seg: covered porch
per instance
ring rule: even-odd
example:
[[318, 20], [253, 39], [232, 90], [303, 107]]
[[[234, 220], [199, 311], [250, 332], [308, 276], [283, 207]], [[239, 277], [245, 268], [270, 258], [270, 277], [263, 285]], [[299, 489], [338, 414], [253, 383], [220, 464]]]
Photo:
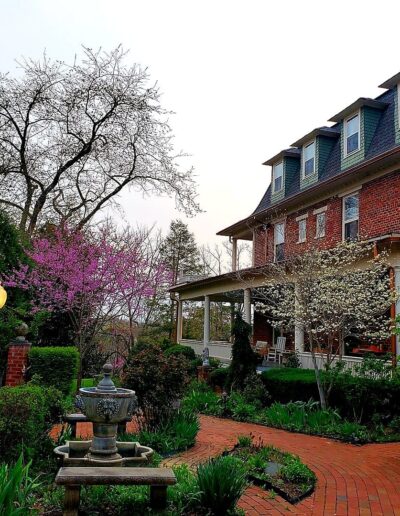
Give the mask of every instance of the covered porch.
[[[281, 333], [269, 324], [266, 317], [255, 309], [255, 304], [261, 301], [258, 292], [265, 282], [265, 278], [262, 267], [241, 270], [214, 277], [195, 279], [178, 284], [171, 289], [171, 296], [176, 302], [176, 334], [177, 342], [191, 347], [200, 356], [204, 348], [208, 348], [210, 357], [218, 358], [222, 363], [228, 364], [231, 359], [232, 342], [227, 338], [221, 340], [212, 335], [210, 320], [212, 303], [223, 303], [230, 306], [231, 324], [233, 324], [234, 312], [240, 311], [245, 321], [252, 325], [252, 343], [254, 347], [258, 341], [266, 343], [268, 347], [273, 347]], [[307, 349], [303, 329], [297, 325], [292, 333], [286, 335], [286, 350], [296, 352], [301, 368], [313, 369], [311, 354]], [[198, 303], [202, 311], [202, 337], [186, 338], [183, 331], [184, 325], [185, 303], [194, 301]], [[351, 368], [363, 361], [361, 356], [345, 354], [341, 357], [347, 368]], [[399, 355], [400, 349], [398, 337], [393, 337], [389, 347]], [[396, 266], [394, 278], [397, 289], [400, 285], [400, 271]], [[319, 365], [323, 366], [325, 353], [321, 352], [316, 355]], [[393, 313], [400, 313], [400, 299], [394, 308]]]

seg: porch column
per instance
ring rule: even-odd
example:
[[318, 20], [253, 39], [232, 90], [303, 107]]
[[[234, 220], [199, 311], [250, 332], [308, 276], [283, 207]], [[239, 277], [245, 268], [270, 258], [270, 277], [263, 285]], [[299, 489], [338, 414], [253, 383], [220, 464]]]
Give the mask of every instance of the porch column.
[[232, 271], [235, 272], [237, 271], [237, 240], [238, 239], [234, 238], [232, 240]]
[[230, 306], [230, 325], [231, 331], [230, 342], [233, 343], [234, 339], [232, 332], [234, 324], [235, 314], [235, 303], [231, 303]]
[[210, 298], [207, 294], [204, 298], [204, 326], [203, 339], [204, 349], [206, 346], [207, 348], [210, 341]]
[[245, 290], [244, 288], [244, 320], [249, 324], [251, 324], [251, 290], [250, 288], [246, 288]]
[[[304, 329], [302, 325], [296, 320], [295, 323], [295, 350], [301, 352], [305, 351], [304, 350]], [[299, 308], [298, 294], [298, 290], [299, 286], [295, 285], [295, 312], [296, 314]]]
[[[395, 289], [397, 293], [400, 296], [400, 266], [396, 266], [392, 269], [394, 269], [394, 283]], [[396, 356], [400, 356], [400, 336], [396, 334]], [[396, 300], [395, 307], [395, 316], [400, 315], [400, 298]]]
[[180, 299], [176, 302], [178, 303], [177, 310], [177, 343], [180, 343], [182, 339], [183, 322], [182, 313], [182, 305], [183, 303]]

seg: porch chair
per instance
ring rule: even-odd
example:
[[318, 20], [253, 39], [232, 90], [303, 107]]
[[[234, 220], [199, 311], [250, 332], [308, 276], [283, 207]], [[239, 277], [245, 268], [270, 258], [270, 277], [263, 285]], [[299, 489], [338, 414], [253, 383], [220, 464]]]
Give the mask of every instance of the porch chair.
[[267, 356], [267, 361], [279, 362], [279, 357], [284, 353], [285, 349], [286, 341], [286, 337], [278, 337], [276, 343], [277, 344], [273, 347], [269, 348]]

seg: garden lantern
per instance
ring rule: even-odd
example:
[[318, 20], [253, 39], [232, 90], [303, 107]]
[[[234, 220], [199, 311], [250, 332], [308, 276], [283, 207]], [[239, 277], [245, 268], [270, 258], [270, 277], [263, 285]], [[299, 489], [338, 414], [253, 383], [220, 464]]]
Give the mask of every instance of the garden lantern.
[[4, 306], [6, 302], [7, 298], [7, 293], [3, 286], [0, 283], [0, 308], [1, 310]]

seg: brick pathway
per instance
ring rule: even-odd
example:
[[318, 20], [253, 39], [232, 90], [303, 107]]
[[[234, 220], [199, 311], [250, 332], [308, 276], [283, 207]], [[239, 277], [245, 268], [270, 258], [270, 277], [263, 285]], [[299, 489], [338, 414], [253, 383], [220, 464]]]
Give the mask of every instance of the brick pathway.
[[[170, 466], [181, 463], [185, 463], [194, 466], [210, 457], [218, 455], [225, 449], [229, 449], [237, 442], [237, 436], [252, 433], [257, 440], [260, 436], [264, 443], [274, 445], [282, 449], [296, 454], [316, 473], [318, 480], [316, 489], [312, 496], [295, 505], [291, 505], [278, 496], [271, 498], [267, 492], [257, 487], [248, 487], [239, 504], [249, 516], [291, 514], [302, 515], [324, 515], [329, 516], [340, 515], [357, 516], [400, 515], [400, 443], [368, 445], [359, 447], [338, 442], [329, 439], [296, 434], [252, 424], [235, 422], [206, 416], [201, 416], [201, 428], [195, 446], [189, 450], [177, 456], [167, 459], [164, 464]], [[81, 436], [91, 434], [90, 424], [81, 424], [78, 428]]]

